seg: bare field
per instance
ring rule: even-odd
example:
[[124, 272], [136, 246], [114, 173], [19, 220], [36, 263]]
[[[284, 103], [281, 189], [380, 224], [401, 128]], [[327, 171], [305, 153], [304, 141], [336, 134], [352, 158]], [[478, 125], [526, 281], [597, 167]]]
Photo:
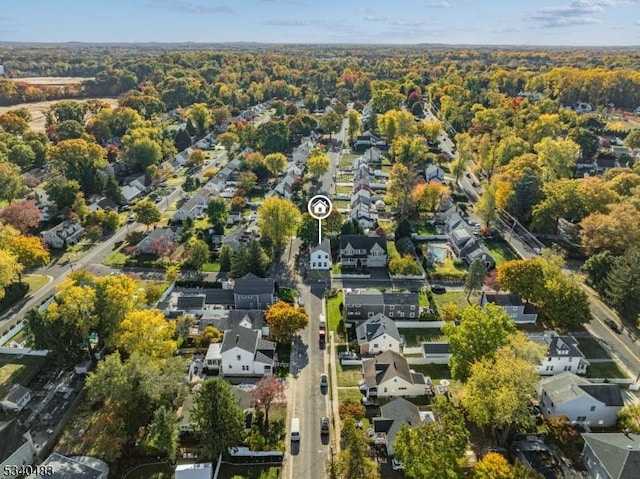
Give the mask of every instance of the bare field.
[[[46, 114], [51, 106], [61, 100], [53, 100], [51, 101], [44, 101], [32, 103], [26, 103], [9, 106], [4, 106], [0, 107], [0, 115], [12, 110], [23, 108], [27, 109], [30, 113], [32, 117], [32, 120], [29, 124], [32, 130], [41, 132], [45, 132]], [[76, 100], [83, 102], [90, 100], [100, 100], [108, 103], [113, 107], [117, 106], [117, 98], [85, 98]]]
[[79, 84], [80, 83], [87, 80], [94, 79], [91, 77], [26, 77], [22, 78], [12, 78], [13, 81], [18, 82], [22, 82], [31, 84], [35, 85], [48, 86], [59, 86]]

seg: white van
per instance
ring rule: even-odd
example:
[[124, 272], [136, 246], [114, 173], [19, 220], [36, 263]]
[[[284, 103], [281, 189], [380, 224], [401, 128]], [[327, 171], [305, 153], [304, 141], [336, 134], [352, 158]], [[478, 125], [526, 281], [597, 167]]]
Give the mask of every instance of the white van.
[[291, 427], [291, 440], [294, 441], [300, 441], [300, 423], [299, 418], [292, 418]]
[[319, 317], [319, 323], [320, 329], [326, 329], [326, 318], [324, 314], [320, 314]]

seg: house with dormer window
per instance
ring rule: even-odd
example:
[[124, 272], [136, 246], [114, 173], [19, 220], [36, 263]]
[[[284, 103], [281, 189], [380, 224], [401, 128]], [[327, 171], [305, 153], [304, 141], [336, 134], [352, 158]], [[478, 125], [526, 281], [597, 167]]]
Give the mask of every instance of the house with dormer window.
[[578, 347], [578, 341], [572, 336], [561, 336], [553, 331], [546, 331], [542, 333], [533, 333], [528, 336], [530, 340], [547, 347], [546, 356], [542, 360], [541, 364], [537, 366], [537, 371], [540, 375], [549, 376], [555, 375], [564, 372], [569, 372], [575, 374], [585, 374], [590, 363], [586, 360], [584, 355]]
[[367, 268], [379, 268], [386, 267], [387, 263], [387, 250], [386, 239], [378, 236], [356, 235], [341, 235], [340, 240], [340, 262], [342, 267]]

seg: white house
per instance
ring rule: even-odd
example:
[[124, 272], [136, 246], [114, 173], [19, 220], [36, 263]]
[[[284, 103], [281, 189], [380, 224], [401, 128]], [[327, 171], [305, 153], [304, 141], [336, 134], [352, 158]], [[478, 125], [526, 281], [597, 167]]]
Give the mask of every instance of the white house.
[[546, 331], [543, 333], [533, 333], [529, 335], [529, 339], [547, 347], [547, 352], [540, 365], [537, 366], [537, 372], [541, 375], [554, 375], [563, 372], [569, 372], [575, 374], [585, 374], [589, 363], [585, 358], [583, 354], [578, 347], [578, 341], [572, 336], [560, 336], [553, 331]]
[[303, 167], [299, 165], [300, 164], [294, 162], [290, 162], [287, 167], [285, 171], [287, 176], [290, 176], [294, 178], [298, 178], [301, 177], [304, 171]]
[[46, 244], [53, 248], [62, 248], [66, 245], [74, 245], [83, 237], [85, 232], [83, 227], [80, 224], [73, 220], [67, 220], [46, 231], [41, 232], [41, 237]]
[[352, 220], [356, 220], [361, 225], [363, 229], [372, 229], [376, 223], [378, 219], [378, 214], [374, 206], [372, 210], [369, 206], [361, 203], [354, 207], [350, 209], [349, 215]]
[[25, 431], [21, 426], [18, 420], [14, 419], [0, 424], [0, 438], [3, 438], [0, 442], [0, 479], [11, 479], [18, 478], [19, 474], [13, 474], [11, 466], [15, 466], [32, 465], [36, 457], [37, 453], [33, 440], [29, 432]]
[[220, 364], [220, 376], [260, 376], [264, 377], [273, 375], [275, 365], [275, 343], [263, 339], [260, 331], [239, 326], [226, 332], [220, 350], [221, 359]]
[[325, 238], [321, 243], [317, 245], [311, 250], [309, 262], [309, 270], [331, 270], [332, 266], [330, 247], [330, 243], [328, 239]]
[[205, 215], [208, 199], [203, 195], [194, 195], [178, 210], [174, 214], [172, 218], [173, 221], [178, 222], [184, 221], [188, 217], [194, 220], [199, 219]]
[[212, 463], [194, 463], [190, 464], [180, 464], [175, 467], [175, 479], [211, 479], [213, 476], [214, 468]]
[[428, 183], [432, 181], [436, 181], [440, 183], [444, 183], [445, 179], [445, 173], [443, 169], [435, 165], [431, 164], [425, 169], [425, 179]]
[[123, 196], [128, 203], [135, 199], [143, 193], [144, 191], [135, 186], [129, 185], [123, 185], [120, 190]]
[[387, 351], [392, 351], [399, 354], [402, 352], [402, 340], [397, 327], [394, 321], [379, 312], [374, 316], [361, 323], [356, 329], [356, 336], [359, 346], [361, 354], [378, 354]]
[[623, 407], [624, 403], [619, 385], [607, 383], [595, 384], [584, 378], [568, 372], [564, 372], [557, 375], [541, 379], [537, 387], [542, 413], [546, 418], [562, 415], [566, 416], [572, 424], [580, 424], [599, 427], [611, 427], [616, 425], [618, 411]]
[[483, 292], [479, 302], [480, 306], [483, 306], [488, 303], [493, 303], [498, 305], [504, 309], [514, 321], [517, 324], [535, 323], [537, 320], [537, 312], [535, 308], [532, 304], [523, 302], [519, 296], [514, 294], [506, 294], [502, 293], [496, 294], [488, 294]]
[[363, 379], [360, 383], [360, 387], [368, 397], [390, 398], [395, 397], [414, 397], [428, 394], [431, 390], [431, 380], [420, 373], [416, 373], [410, 369], [406, 359], [394, 351], [388, 350], [371, 359], [364, 361], [362, 367]]
[[18, 384], [14, 385], [0, 402], [0, 404], [5, 411], [19, 412], [28, 404], [31, 399], [31, 391], [27, 388]]

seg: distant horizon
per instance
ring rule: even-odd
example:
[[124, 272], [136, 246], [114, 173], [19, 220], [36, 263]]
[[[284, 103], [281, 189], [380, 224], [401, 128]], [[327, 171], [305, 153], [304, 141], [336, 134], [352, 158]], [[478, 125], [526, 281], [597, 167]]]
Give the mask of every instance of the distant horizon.
[[396, 0], [391, 6], [385, 0], [351, 1], [325, 0], [321, 3], [310, 0], [244, 0], [240, 3], [227, 0], [117, 0], [88, 2], [77, 0], [24, 0], [4, 5], [0, 17], [0, 43], [67, 44], [228, 44], [241, 43], [275, 45], [378, 45], [401, 46], [437, 45], [450, 46], [603, 48], [630, 48], [640, 46], [640, 11], [637, 0], [539, 0], [534, 3], [523, 0], [504, 2], [485, 0]]

